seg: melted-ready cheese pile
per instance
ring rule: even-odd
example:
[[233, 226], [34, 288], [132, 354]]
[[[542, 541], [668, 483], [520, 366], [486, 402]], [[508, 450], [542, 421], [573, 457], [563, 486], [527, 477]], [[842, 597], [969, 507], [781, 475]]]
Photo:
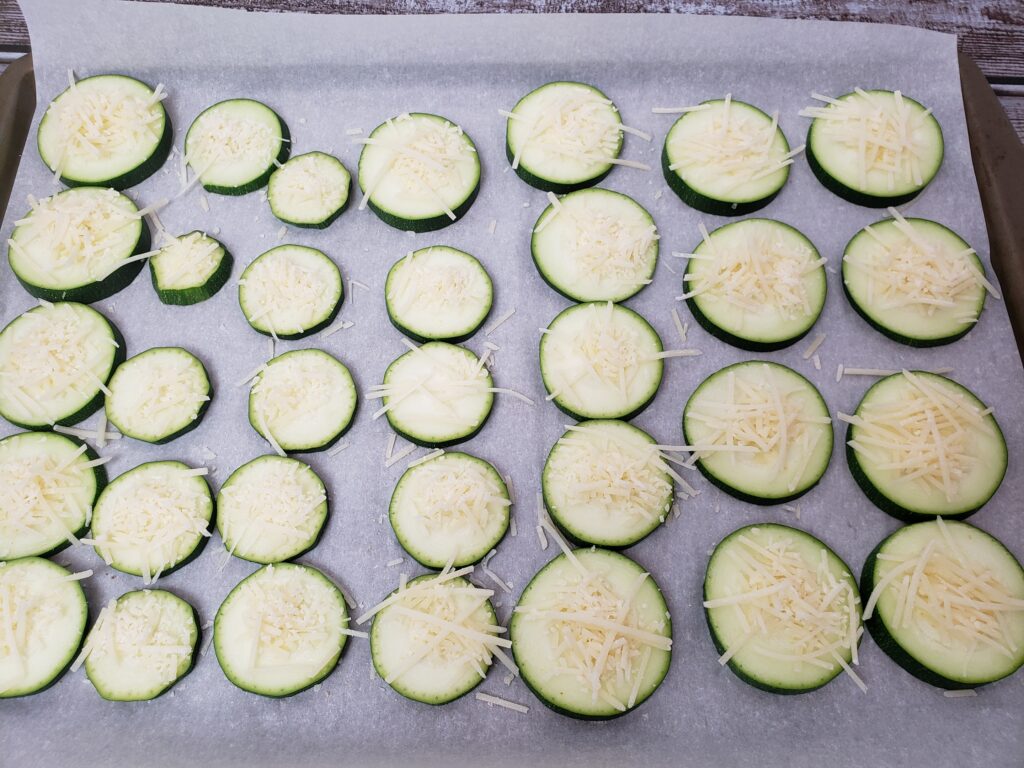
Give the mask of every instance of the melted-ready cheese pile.
[[220, 263], [220, 259], [217, 253], [221, 247], [220, 243], [199, 232], [193, 232], [178, 238], [172, 238], [170, 243], [162, 247], [158, 253], [152, 257], [152, 262], [160, 271], [159, 277], [160, 287], [164, 289], [184, 288], [193, 286], [209, 277]]
[[804, 404], [805, 387], [796, 385], [789, 389], [780, 384], [771, 368], [765, 364], [756, 376], [747, 371], [738, 375], [736, 371], [727, 371], [728, 383], [726, 398], [713, 403], [706, 398], [687, 411], [686, 418], [698, 421], [708, 426], [712, 432], [691, 448], [695, 456], [699, 458], [721, 452], [727, 452], [734, 463], [749, 463], [761, 465], [769, 461], [781, 472], [788, 466], [795, 452], [797, 459], [788, 481], [788, 488], [791, 492], [798, 486], [822, 436], [820, 425], [829, 424], [830, 418], [808, 416]]
[[470, 263], [446, 264], [439, 265], [430, 263], [429, 251], [419, 257], [414, 253], [410, 253], [395, 272], [393, 286], [387, 295], [388, 302], [393, 302], [396, 311], [400, 314], [415, 311], [443, 313], [458, 313], [477, 306], [489, 298], [486, 282], [481, 277], [480, 270]]
[[447, 461], [443, 460], [427, 461], [415, 469], [417, 492], [410, 500], [419, 518], [429, 533], [451, 533], [464, 531], [483, 532], [491, 525], [492, 519], [491, 507], [496, 504], [506, 508], [511, 504], [486, 468], [474, 461]]
[[210, 400], [209, 394], [202, 388], [203, 381], [193, 366], [193, 359], [180, 355], [162, 355], [156, 354], [139, 360], [137, 365], [131, 366], [124, 379], [125, 387], [115, 392], [118, 410], [139, 419], [139, 423], [145, 425], [166, 417], [168, 410], [178, 411], [186, 407], [194, 420], [203, 403]]
[[978, 461], [973, 448], [979, 435], [995, 435], [993, 427], [986, 418], [991, 410], [981, 410], [959, 393], [952, 393], [909, 371], [903, 371], [902, 375], [909, 384], [898, 400], [886, 403], [870, 402], [852, 416], [840, 414], [839, 418], [855, 426], [855, 438], [848, 444], [879, 470], [896, 470], [904, 481], [942, 492], [949, 503], [958, 495], [961, 481]]
[[337, 289], [335, 283], [326, 277], [327, 269], [310, 269], [297, 257], [288, 252], [279, 250], [266, 253], [248, 268], [245, 278], [238, 281], [244, 288], [246, 305], [253, 309], [248, 321], [265, 323], [274, 335], [302, 333], [306, 330], [298, 321], [289, 326], [277, 327], [273, 319], [282, 315], [298, 320], [304, 312], [311, 322], [317, 322]]
[[930, 641], [947, 649], [956, 649], [962, 653], [964, 674], [978, 649], [988, 648], [1011, 659], [1019, 652], [1007, 620], [1011, 614], [1024, 612], [1024, 599], [1013, 595], [986, 563], [969, 559], [955, 542], [942, 518], [936, 518], [938, 533], [918, 551], [902, 557], [879, 552], [878, 559], [887, 562], [888, 571], [875, 587], [865, 607], [864, 619], [870, 618], [880, 597], [887, 592], [896, 596], [893, 627], [914, 627]]
[[723, 664], [742, 649], [779, 661], [815, 666], [830, 672], [841, 666], [862, 689], [863, 684], [840, 654], [849, 652], [853, 663], [857, 663], [857, 643], [862, 632], [858, 615], [860, 601], [850, 580], [838, 580], [828, 566], [828, 553], [822, 548], [817, 562], [809, 562], [786, 536], [772, 536], [762, 545], [744, 534], [736, 538], [742, 546], [726, 550], [740, 578], [741, 588], [737, 594], [705, 601], [703, 605], [708, 609], [732, 608], [744, 632], [743, 637], [726, 650], [720, 660]]
[[727, 247], [715, 242], [701, 224], [706, 250], [698, 254], [690, 254], [691, 259], [713, 261], [711, 268], [704, 266], [683, 276], [690, 288], [679, 299], [707, 296], [727, 303], [739, 311], [759, 313], [766, 304], [788, 319], [809, 316], [813, 310], [805, 279], [808, 274], [823, 265], [826, 260], [804, 244], [783, 237], [775, 227], [757, 227], [754, 236], [747, 230], [741, 247]]
[[969, 248], [961, 251], [951, 251], [945, 241], [932, 239], [906, 219], [893, 207], [888, 210], [902, 238], [891, 241], [882, 240], [870, 225], [864, 229], [877, 243], [871, 251], [860, 249], [844, 256], [844, 262], [866, 274], [866, 301], [881, 310], [913, 308], [928, 316], [955, 308], [963, 303], [964, 320], [971, 321], [977, 319], [976, 306], [979, 287], [998, 297], [996, 290], [979, 270], [974, 261], [975, 251]]
[[915, 133], [930, 118], [931, 110], [920, 111], [906, 102], [899, 91], [895, 91], [893, 99], [856, 88], [854, 94], [840, 100], [812, 93], [812, 98], [828, 103], [826, 107], [810, 107], [800, 111], [800, 115], [816, 119], [816, 130], [823, 130], [827, 136], [857, 154], [858, 185], [861, 190], [868, 188], [867, 177], [870, 172], [884, 173], [891, 190], [897, 183], [921, 186], [923, 182], [920, 157], [927, 148], [915, 141]]
[[[603, 98], [591, 89], [583, 87], [558, 87], [545, 91], [531, 99], [530, 110], [535, 117], [526, 128], [526, 136], [517, 149], [512, 162], [512, 168], [517, 170], [523, 152], [527, 147], [538, 148], [552, 155], [590, 164], [611, 163], [617, 156], [623, 126], [617, 118], [617, 111], [610, 100]], [[523, 116], [512, 111], [511, 120], [524, 120]]]
[[233, 114], [229, 115], [222, 109], [211, 109], [201, 114], [190, 128], [187, 143], [187, 161], [197, 173], [197, 179], [221, 167], [230, 167], [234, 164], [256, 164], [264, 162], [268, 167], [279, 152], [282, 139], [267, 122], [249, 119]]

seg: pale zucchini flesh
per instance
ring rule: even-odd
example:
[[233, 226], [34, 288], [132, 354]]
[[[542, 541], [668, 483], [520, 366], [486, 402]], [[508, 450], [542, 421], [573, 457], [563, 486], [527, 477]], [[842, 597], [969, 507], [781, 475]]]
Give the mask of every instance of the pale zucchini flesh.
[[173, 238], [148, 260], [152, 283], [159, 299], [165, 304], [182, 306], [196, 304], [212, 297], [224, 286], [231, 274], [233, 265], [233, 257], [221, 242], [203, 232], [195, 231]]
[[299, 227], [321, 229], [326, 228], [338, 218], [348, 205], [351, 174], [337, 158], [322, 152], [310, 152], [305, 154], [292, 157], [272, 174], [268, 183], [267, 197], [273, 214], [284, 223]]

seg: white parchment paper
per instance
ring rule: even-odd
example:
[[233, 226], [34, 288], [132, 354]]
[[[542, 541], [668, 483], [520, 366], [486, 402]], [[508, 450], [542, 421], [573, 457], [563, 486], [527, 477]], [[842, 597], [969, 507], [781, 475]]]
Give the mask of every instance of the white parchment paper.
[[[537, 363], [538, 333], [567, 303], [542, 283], [529, 258], [529, 231], [547, 201], [506, 169], [502, 109], [546, 80], [577, 79], [599, 85], [619, 106], [626, 123], [653, 133], [652, 144], [628, 135], [623, 157], [650, 163], [655, 171], [616, 169], [603, 185], [636, 197], [657, 219], [664, 254], [693, 248], [701, 219], [711, 229], [725, 222], [687, 209], [667, 188], [656, 165], [671, 116], [652, 115], [651, 106], [690, 104], [727, 94], [781, 112], [780, 124], [793, 146], [802, 143], [808, 122], [796, 115], [813, 90], [838, 95], [858, 86], [900, 89], [934, 108], [946, 139], [946, 160], [931, 187], [909, 210], [953, 227], [987, 259], [988, 245], [969, 151], [953, 37], [912, 29], [853, 24], [672, 16], [479, 16], [353, 17], [250, 13], [101, 0], [40, 0], [23, 4], [32, 37], [40, 114], [74, 69], [79, 76], [118, 71], [167, 86], [176, 147], [199, 110], [220, 99], [243, 96], [266, 101], [288, 121], [297, 153], [317, 149], [335, 153], [354, 174], [359, 150], [345, 130], [366, 130], [403, 111], [434, 111], [460, 123], [477, 143], [483, 165], [481, 195], [465, 219], [438, 233], [409, 236], [354, 208], [324, 232], [289, 229], [283, 241], [320, 247], [337, 261], [344, 275], [370, 287], [348, 292], [341, 316], [356, 325], [333, 336], [280, 344], [278, 350], [320, 346], [347, 363], [361, 389], [380, 381], [385, 367], [405, 349], [386, 318], [382, 285], [389, 265], [411, 248], [446, 243], [478, 255], [495, 281], [494, 318], [514, 307], [517, 314], [490, 338], [498, 345], [495, 381], [536, 398], [536, 408], [500, 395], [486, 429], [464, 446], [513, 477], [519, 535], [504, 540], [491, 566], [515, 587], [498, 601], [502, 618], [532, 574], [555, 553], [540, 551], [533, 529], [540, 468], [567, 419], [544, 399]], [[802, 516], [734, 501], [694, 475], [702, 495], [683, 505], [683, 516], [627, 552], [650, 570], [665, 592], [675, 624], [673, 667], [659, 692], [639, 710], [614, 722], [582, 723], [548, 712], [518, 681], [506, 688], [498, 668], [479, 689], [531, 706], [525, 716], [486, 706], [470, 697], [437, 709], [400, 698], [371, 673], [366, 641], [352, 640], [336, 671], [318, 688], [278, 702], [241, 692], [224, 678], [211, 651], [170, 694], [145, 705], [105, 703], [79, 671], [38, 696], [0, 703], [0, 765], [10, 768], [38, 765], [234, 765], [521, 764], [687, 766], [750, 764], [791, 766], [852, 765], [1012, 766], [1021, 761], [1024, 675], [990, 686], [974, 698], [949, 699], [901, 671], [865, 637], [859, 670], [870, 688], [865, 696], [843, 677], [812, 695], [777, 697], [751, 689], [718, 665], [699, 604], [708, 550], [735, 527], [763, 520], [796, 524], [823, 538], [858, 573], [869, 550], [898, 524], [871, 505], [849, 477], [838, 428], [834, 458], [821, 484], [797, 503]], [[971, 520], [1024, 556], [1019, 498], [1024, 494], [1024, 403], [1020, 363], [1003, 305], [992, 300], [968, 338], [941, 350], [912, 350], [887, 340], [863, 324], [843, 298], [838, 274], [829, 271], [829, 297], [816, 331], [827, 332], [820, 373], [800, 357], [807, 343], [764, 357], [792, 366], [819, 385], [832, 411], [852, 412], [871, 379], [848, 377], [835, 383], [836, 366], [955, 368], [953, 375], [993, 407], [1010, 446], [1009, 474], [995, 498]], [[200, 428], [162, 448], [124, 439], [105, 448], [112, 477], [143, 461], [167, 457], [210, 466], [215, 490], [235, 467], [270, 450], [246, 422], [246, 390], [234, 384], [268, 356], [267, 340], [248, 327], [237, 305], [234, 281], [208, 302], [187, 309], [161, 305], [143, 273], [128, 289], [97, 305], [126, 335], [129, 355], [157, 345], [184, 345], [207, 363], [217, 394]], [[380, 600], [415, 563], [388, 568], [383, 563], [403, 555], [382, 515], [404, 464], [382, 467], [389, 426], [363, 402], [342, 454], [301, 456], [326, 480], [332, 513], [322, 542], [301, 560], [323, 569], [367, 607]], [[664, 382], [654, 404], [634, 422], [665, 442], [679, 442], [681, 407], [696, 385], [718, 367], [753, 356], [719, 343], [699, 329], [679, 302], [681, 262], [663, 256], [653, 284], [628, 303], [658, 328], [668, 348], [680, 346], [669, 311], [677, 306], [702, 357], [667, 360]], [[280, 226], [258, 193], [235, 199], [210, 195], [206, 212], [197, 188], [160, 214], [171, 232], [215, 229], [236, 257], [235, 274], [276, 242]], [[808, 235], [835, 270], [850, 236], [885, 213], [849, 205], [822, 189], [800, 157], [782, 194], [762, 214], [790, 223]], [[205, 622], [252, 565], [236, 559], [219, 571], [223, 549], [216, 535], [200, 558], [159, 583], [193, 602]], [[57, 561], [97, 571], [84, 585], [94, 612], [109, 598], [142, 585], [83, 548], [59, 554]], [[42, 197], [55, 189], [35, 151], [33, 127], [1, 235], [6, 241], [29, 193]], [[128, 194], [144, 205], [175, 194], [179, 183], [171, 164]], [[3, 323], [34, 304], [3, 265], [0, 274]], [[480, 333], [466, 345], [482, 353]]]

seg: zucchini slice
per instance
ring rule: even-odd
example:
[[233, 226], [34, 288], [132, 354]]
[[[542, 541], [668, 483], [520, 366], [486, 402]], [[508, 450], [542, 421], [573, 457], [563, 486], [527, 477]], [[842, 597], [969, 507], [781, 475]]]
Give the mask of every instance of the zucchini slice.
[[442, 342], [430, 342], [407, 352], [392, 362], [385, 372], [383, 384], [373, 389], [370, 396], [381, 398], [383, 407], [374, 414], [375, 418], [385, 413], [391, 427], [402, 437], [421, 446], [436, 448], [449, 446], [468, 440], [480, 431], [490, 414], [493, 403], [494, 381], [483, 364], [469, 349]]
[[281, 562], [299, 556], [316, 545], [328, 517], [327, 489], [312, 468], [297, 459], [269, 455], [256, 458], [236, 469], [223, 484], [217, 497], [217, 529], [229, 554], [250, 561], [264, 564]]
[[669, 513], [673, 500], [673, 480], [652, 436], [622, 421], [605, 420], [583, 422], [569, 429], [554, 445], [548, 455], [542, 474], [542, 487], [544, 504], [556, 524], [575, 542], [615, 548], [631, 546], [653, 532]]
[[181, 347], [159, 347], [147, 350], [121, 364], [110, 379], [105, 406], [107, 419], [125, 436], [146, 442], [160, 444], [167, 443], [197, 427], [212, 399], [213, 390], [203, 363], [191, 353]]
[[115, 327], [99, 312], [83, 304], [63, 302], [36, 307], [15, 318], [0, 333], [0, 416], [20, 427], [36, 430], [44, 429], [54, 424], [70, 426], [86, 418], [101, 407], [106, 383], [114, 369], [124, 357], [124, 340]]
[[610, 172], [622, 149], [624, 128], [617, 108], [605, 94], [593, 86], [577, 82], [556, 81], [541, 86], [522, 97], [508, 116], [506, 127], [506, 154], [512, 168], [523, 181], [540, 190], [563, 194], [597, 184]]
[[417, 577], [393, 592], [378, 606], [359, 620], [374, 616], [370, 632], [370, 643], [373, 665], [379, 676], [398, 693], [414, 701], [435, 705], [449, 703], [472, 690], [485, 678], [494, 655], [510, 648], [511, 642], [499, 635], [506, 630], [500, 626], [489, 598], [494, 591], [479, 588], [465, 579], [447, 572]]
[[214, 647], [218, 661], [227, 679], [242, 690], [270, 697], [290, 696], [314, 685], [329, 675], [336, 666], [347, 641], [349, 616], [343, 594], [323, 573], [309, 566], [289, 563], [265, 565], [243, 580], [231, 591], [218, 610], [214, 623]]
[[37, 557], [28, 557], [0, 563], [0, 616], [6, 617], [7, 631], [0, 633], [0, 699], [17, 697], [37, 693], [57, 681], [68, 668], [81, 645], [87, 622], [88, 606], [79, 578], [89, 574], [74, 574], [53, 562]]
[[239, 280], [238, 298], [242, 310], [251, 327], [260, 333], [282, 339], [298, 339], [312, 334], [330, 325], [340, 309], [343, 299], [343, 281], [339, 269], [327, 255], [318, 249], [296, 245], [281, 245], [266, 251], [251, 262], [243, 272]]
[[278, 114], [266, 105], [252, 99], [230, 99], [213, 104], [197, 116], [186, 134], [184, 146], [186, 159], [206, 191], [226, 195], [243, 195], [264, 187], [277, 167], [288, 159], [290, 151], [290, 135], [287, 126]]
[[869, 556], [862, 572], [862, 594], [868, 596], [863, 616], [874, 641], [899, 666], [925, 683], [947, 689], [969, 689], [1005, 678], [1024, 665], [1024, 570], [1011, 552], [993, 536], [969, 524], [938, 519], [902, 527], [881, 542]]
[[325, 352], [314, 348], [288, 352], [269, 361], [253, 381], [248, 400], [248, 418], [252, 428], [282, 456], [286, 452], [313, 452], [328, 449], [350, 428], [358, 400], [355, 385], [347, 366]]
[[49, 432], [27, 432], [8, 436], [0, 440], [0, 561], [29, 556], [46, 556], [77, 542], [88, 526], [92, 507], [107, 478], [101, 460], [85, 445], [60, 434]]
[[267, 195], [272, 213], [281, 221], [298, 227], [321, 229], [328, 227], [347, 207], [351, 182], [351, 174], [337, 158], [322, 152], [310, 152], [305, 154], [293, 157], [272, 173], [268, 183]]
[[564, 552], [541, 569], [527, 585], [512, 616], [509, 627], [515, 659], [524, 682], [541, 701], [556, 712], [580, 719], [609, 719], [631, 712], [654, 693], [668, 672], [671, 658], [672, 627], [667, 606], [657, 583], [638, 563], [610, 550], [590, 548]]
[[34, 297], [49, 301], [75, 301], [90, 303], [107, 298], [131, 284], [141, 270], [150, 246], [150, 232], [134, 202], [114, 189], [84, 187], [64, 191], [32, 203], [32, 210], [17, 222], [8, 244], [8, 258], [11, 268], [21, 285]]
[[1008, 453], [1002, 432], [991, 411], [972, 392], [948, 378], [922, 371], [904, 371], [879, 380], [864, 395], [853, 416], [839, 416], [848, 423], [846, 456], [855, 481], [876, 506], [898, 519], [911, 523], [938, 516], [950, 519], [965, 519], [986, 504], [1000, 486], [1007, 468]]
[[105, 607], [87, 636], [84, 650], [86, 675], [102, 698], [111, 701], [142, 701], [154, 699], [166, 692], [192, 669], [200, 636], [197, 614], [193, 607], [183, 599], [165, 590], [142, 590], [125, 593]]
[[440, 116], [421, 113], [404, 113], [381, 124], [364, 140], [358, 164], [358, 182], [363, 196], [358, 208], [363, 209], [368, 205], [387, 225], [407, 231], [426, 232], [443, 228], [465, 215], [474, 201], [479, 189], [481, 166], [475, 145], [461, 127]]
[[214, 511], [212, 495], [206, 480], [207, 468], [194, 469], [179, 461], [155, 461], [142, 464], [124, 473], [107, 485], [96, 501], [91, 523], [92, 537], [89, 541], [103, 560], [117, 570], [141, 577], [148, 584], [188, 563], [200, 553], [208, 537]]
[[806, 108], [799, 114], [812, 118], [806, 141], [806, 153], [809, 166], [822, 185], [840, 197], [857, 205], [878, 208], [903, 205], [913, 199], [931, 182], [942, 164], [944, 149], [942, 130], [930, 109], [898, 91], [859, 89], [834, 99], [825, 97], [826, 106]]
[[37, 129], [37, 148], [44, 163], [66, 186], [96, 186], [123, 189], [139, 184], [161, 167], [168, 157], [173, 137], [171, 122], [162, 103], [167, 94], [161, 83], [155, 88], [129, 76], [108, 74], [89, 77], [75, 82], [51, 101]]
[[531, 251], [535, 265], [544, 280], [557, 292], [573, 301], [623, 301], [633, 296], [651, 282], [657, 263], [659, 250], [657, 229], [651, 215], [633, 199], [621, 193], [603, 189], [583, 189], [553, 200], [538, 218], [531, 239]]
[[828, 409], [820, 393], [807, 379], [785, 366], [765, 361], [746, 361], [727, 366], [705, 379], [690, 396], [683, 410], [683, 438], [696, 459], [696, 466], [708, 480], [731, 495], [747, 502], [766, 505], [783, 503], [802, 496], [819, 482], [829, 464], [833, 448], [833, 430]]
[[464, 453], [450, 452], [411, 467], [405, 471], [395, 487], [389, 506], [390, 523], [402, 548], [419, 563], [429, 568], [440, 569], [449, 563], [456, 567], [470, 565], [484, 558], [503, 538], [509, 526], [511, 503], [506, 485], [497, 471], [490, 463]]
[[871, 326], [893, 340], [915, 347], [928, 347], [951, 343], [966, 335], [979, 319], [989, 292], [997, 295], [986, 277], [984, 265], [974, 250], [953, 231], [933, 221], [917, 218], [904, 218], [893, 208], [893, 218], [874, 223], [857, 233], [846, 246], [842, 266], [844, 291], [852, 306]]
[[791, 152], [789, 143], [778, 124], [778, 112], [771, 116], [751, 105], [727, 96], [723, 99], [706, 101], [688, 111], [676, 120], [666, 136], [662, 157], [662, 169], [668, 185], [684, 203], [704, 213], [721, 216], [736, 216], [749, 214], [766, 206], [778, 195], [788, 179], [792, 158], [803, 147]]
[[149, 259], [149, 264], [153, 286], [160, 301], [165, 304], [183, 306], [192, 305], [209, 299], [222, 288], [230, 276], [233, 265], [233, 256], [218, 240], [200, 231], [194, 231], [173, 239]]
[[642, 412], [657, 394], [663, 375], [662, 344], [659, 334], [641, 315], [625, 307], [608, 302], [579, 304], [568, 308], [556, 316], [545, 331], [540, 344], [540, 370], [548, 398], [573, 419], [630, 419]]
[[706, 235], [687, 261], [682, 295], [697, 322], [715, 337], [740, 348], [752, 351], [772, 351], [791, 345], [806, 335], [820, 316], [826, 299], [827, 284], [823, 258], [811, 242], [795, 228], [774, 220], [754, 218], [728, 224]]
[[716, 545], [707, 567], [703, 590], [705, 615], [714, 645], [720, 654], [719, 664], [727, 665], [742, 680], [759, 689], [780, 694], [797, 694], [817, 690], [845, 670], [860, 688], [864, 684], [851, 668], [858, 663], [857, 647], [863, 632], [860, 615], [860, 599], [856, 582], [848, 566], [825, 544], [806, 532], [783, 525], [764, 523], [739, 528]]
[[469, 339], [486, 320], [492, 307], [493, 287], [489, 274], [477, 259], [464, 251], [445, 246], [433, 246], [410, 252], [394, 264], [388, 274], [385, 286], [386, 305], [389, 317], [397, 329], [417, 342], [440, 341], [455, 343]]

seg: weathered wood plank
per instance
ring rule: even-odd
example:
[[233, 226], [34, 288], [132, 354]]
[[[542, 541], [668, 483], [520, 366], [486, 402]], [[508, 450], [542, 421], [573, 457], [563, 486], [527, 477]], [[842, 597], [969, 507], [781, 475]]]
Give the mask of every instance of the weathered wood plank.
[[[705, 0], [173, 0], [185, 4], [198, 4], [272, 11], [298, 10], [317, 13], [414, 13], [463, 12], [672, 12], [850, 20], [912, 25], [958, 34], [961, 50], [975, 60], [988, 78], [1006, 82], [1024, 82], [1024, 5], [1018, 0], [905, 0], [862, 0], [856, 3], [843, 0], [739, 0], [726, 4]], [[0, 0], [0, 49], [27, 50], [27, 34], [16, 0]]]

